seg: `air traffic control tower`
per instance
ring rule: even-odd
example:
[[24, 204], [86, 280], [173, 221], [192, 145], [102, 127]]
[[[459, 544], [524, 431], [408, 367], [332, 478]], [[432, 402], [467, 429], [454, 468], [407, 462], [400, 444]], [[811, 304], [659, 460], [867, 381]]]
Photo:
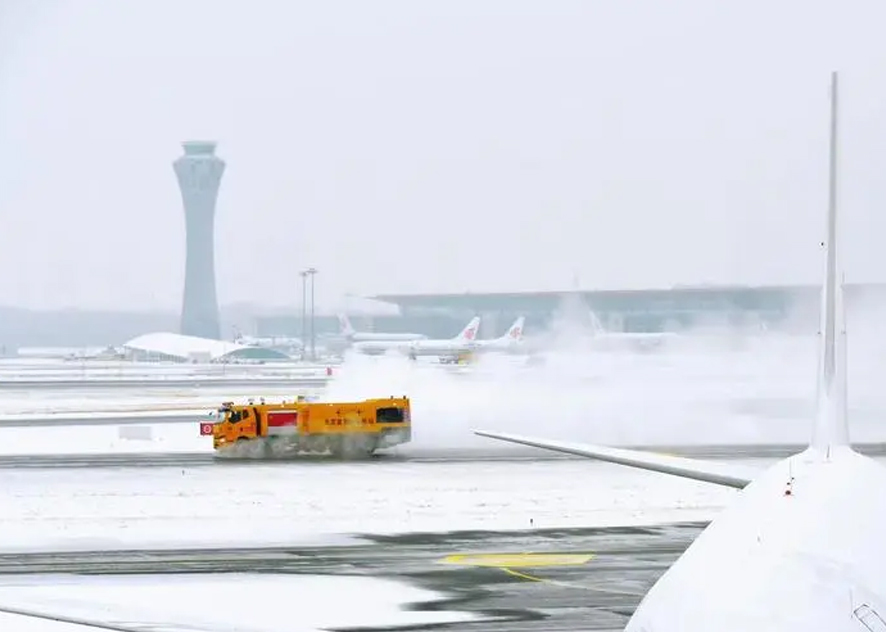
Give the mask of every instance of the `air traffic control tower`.
[[184, 155], [174, 161], [173, 166], [181, 191], [186, 221], [186, 269], [180, 327], [180, 334], [216, 339], [221, 339], [221, 332], [215, 280], [214, 243], [214, 228], [215, 208], [220, 183], [226, 163], [215, 155], [216, 142], [196, 141], [183, 142]]

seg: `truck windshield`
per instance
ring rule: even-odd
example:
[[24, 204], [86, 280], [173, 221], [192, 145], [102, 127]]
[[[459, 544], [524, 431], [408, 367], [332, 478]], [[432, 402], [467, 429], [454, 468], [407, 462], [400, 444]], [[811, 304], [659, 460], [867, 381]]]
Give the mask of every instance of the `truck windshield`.
[[231, 423], [236, 423], [242, 420], [242, 413], [238, 410], [227, 410], [225, 420]]
[[381, 408], [378, 408], [376, 414], [376, 419], [378, 423], [403, 423], [404, 419], [404, 413], [403, 409], [395, 407], [385, 407]]

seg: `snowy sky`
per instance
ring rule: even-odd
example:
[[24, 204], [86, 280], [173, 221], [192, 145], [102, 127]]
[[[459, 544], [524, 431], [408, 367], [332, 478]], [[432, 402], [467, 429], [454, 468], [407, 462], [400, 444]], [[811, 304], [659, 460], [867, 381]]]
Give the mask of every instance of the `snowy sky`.
[[184, 273], [184, 220], [172, 166], [186, 138], [214, 138], [228, 166], [221, 185], [216, 224], [217, 274], [220, 302], [249, 301], [270, 306], [296, 302], [301, 294], [298, 269], [317, 266], [317, 304], [338, 300], [344, 293], [441, 292], [671, 286], [676, 284], [817, 282], [822, 268], [817, 244], [824, 229], [829, 71], [842, 71], [844, 237], [848, 281], [886, 281], [886, 72], [885, 3], [846, 0], [765, 2], [550, 0], [352, 0], [235, 2], [231, 0], [0, 0], [0, 268], [0, 304], [45, 308], [179, 308]]

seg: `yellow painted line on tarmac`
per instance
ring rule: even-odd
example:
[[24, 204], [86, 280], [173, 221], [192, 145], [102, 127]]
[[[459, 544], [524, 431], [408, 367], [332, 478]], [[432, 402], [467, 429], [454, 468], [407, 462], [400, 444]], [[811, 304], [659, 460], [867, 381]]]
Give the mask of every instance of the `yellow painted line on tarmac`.
[[539, 582], [550, 582], [550, 580], [531, 575], [518, 571], [508, 568], [501, 569], [506, 573], [513, 576], [530, 581]]
[[447, 556], [439, 562], [454, 565], [497, 568], [510, 575], [524, 580], [549, 584], [574, 589], [591, 590], [587, 586], [545, 578], [515, 569], [520, 568], [536, 568], [574, 566], [579, 566], [587, 563], [594, 558], [594, 554], [586, 553], [487, 553], [483, 554], [456, 554]]
[[479, 566], [501, 568], [524, 568], [581, 565], [590, 561], [595, 556], [591, 554], [527, 553], [490, 553], [486, 554], [461, 554], [451, 555], [443, 558], [442, 563], [471, 566]]

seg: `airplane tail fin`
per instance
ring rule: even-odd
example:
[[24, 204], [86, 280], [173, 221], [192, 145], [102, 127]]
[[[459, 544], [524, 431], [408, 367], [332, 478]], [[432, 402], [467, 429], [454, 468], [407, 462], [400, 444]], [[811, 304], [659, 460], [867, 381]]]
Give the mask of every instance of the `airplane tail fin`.
[[525, 321], [525, 317], [520, 316], [502, 337], [502, 341], [509, 341], [518, 342], [523, 340], [523, 330]]
[[462, 341], [472, 341], [476, 340], [479, 327], [481, 321], [480, 317], [474, 317], [460, 333], [455, 338], [455, 340]]
[[347, 337], [353, 336], [355, 332], [353, 328], [347, 315], [342, 313], [338, 315], [340, 326], [341, 334]]
[[846, 342], [845, 319], [837, 244], [837, 158], [838, 124], [837, 73], [833, 71], [831, 83], [830, 143], [829, 160], [829, 197], [826, 240], [823, 244], [826, 252], [825, 275], [822, 292], [818, 382], [817, 387], [817, 407], [811, 446], [828, 453], [832, 447], [849, 445], [849, 437], [846, 404]]

